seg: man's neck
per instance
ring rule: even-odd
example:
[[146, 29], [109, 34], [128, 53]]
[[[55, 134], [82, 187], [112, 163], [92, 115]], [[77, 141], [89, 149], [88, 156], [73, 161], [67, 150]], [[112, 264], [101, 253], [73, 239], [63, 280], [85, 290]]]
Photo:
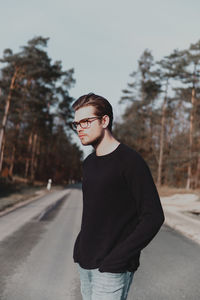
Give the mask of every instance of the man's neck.
[[110, 153], [114, 151], [118, 146], [121, 143], [113, 137], [111, 133], [106, 132], [104, 137], [101, 141], [97, 146], [95, 149], [96, 155], [99, 156], [105, 155]]

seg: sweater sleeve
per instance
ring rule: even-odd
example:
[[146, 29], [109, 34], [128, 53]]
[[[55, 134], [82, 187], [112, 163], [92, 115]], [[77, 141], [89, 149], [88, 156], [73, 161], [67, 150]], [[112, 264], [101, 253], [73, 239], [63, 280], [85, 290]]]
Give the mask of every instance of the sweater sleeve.
[[128, 237], [111, 250], [111, 251], [103, 260], [99, 268], [99, 272], [114, 272], [118, 270], [122, 270], [126, 271], [128, 264], [141, 250], [147, 246], [157, 233], [164, 222], [164, 215], [159, 196], [150, 171], [148, 166], [141, 156], [137, 153], [136, 158], [130, 160], [124, 167], [123, 173], [127, 183], [127, 187], [130, 191], [133, 201], [135, 201], [138, 217], [139, 220], [136, 227]]

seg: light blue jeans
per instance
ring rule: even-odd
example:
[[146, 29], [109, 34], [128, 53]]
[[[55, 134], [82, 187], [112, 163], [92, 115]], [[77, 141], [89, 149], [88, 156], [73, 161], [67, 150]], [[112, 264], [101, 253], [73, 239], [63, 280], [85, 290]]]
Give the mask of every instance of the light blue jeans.
[[81, 289], [82, 299], [85, 300], [126, 300], [127, 298], [129, 289], [133, 279], [134, 272], [129, 272], [129, 271], [121, 273], [100, 272], [98, 269], [90, 269], [90, 270], [82, 268], [78, 263], [78, 270], [80, 275]]

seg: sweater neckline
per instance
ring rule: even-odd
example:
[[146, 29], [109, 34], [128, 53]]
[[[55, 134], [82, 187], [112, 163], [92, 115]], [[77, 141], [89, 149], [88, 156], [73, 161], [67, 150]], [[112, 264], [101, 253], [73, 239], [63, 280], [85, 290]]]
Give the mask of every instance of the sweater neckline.
[[98, 159], [102, 159], [110, 157], [116, 153], [121, 148], [122, 144], [121, 142], [113, 151], [104, 155], [96, 155], [96, 153], [94, 150], [93, 154], [94, 152], [94, 157]]

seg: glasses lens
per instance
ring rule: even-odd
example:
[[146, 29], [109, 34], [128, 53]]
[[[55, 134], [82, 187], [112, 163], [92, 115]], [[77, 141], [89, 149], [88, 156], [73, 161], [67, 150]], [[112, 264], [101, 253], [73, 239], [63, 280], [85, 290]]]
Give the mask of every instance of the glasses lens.
[[88, 128], [90, 122], [87, 120], [85, 121], [81, 121], [80, 124], [83, 129]]

